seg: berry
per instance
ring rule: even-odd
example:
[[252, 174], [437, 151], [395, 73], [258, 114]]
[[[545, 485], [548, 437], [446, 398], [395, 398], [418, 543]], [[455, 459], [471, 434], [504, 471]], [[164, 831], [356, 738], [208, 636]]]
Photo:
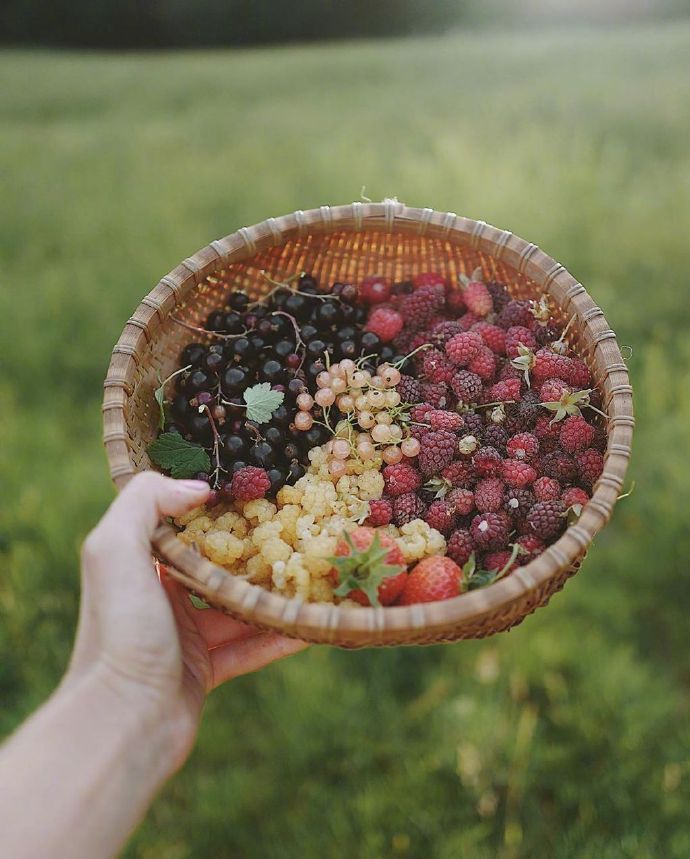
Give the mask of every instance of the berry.
[[423, 352], [422, 363], [422, 371], [427, 380], [433, 383], [446, 383], [450, 381], [453, 376], [455, 371], [452, 365], [448, 359], [443, 353], [436, 349], [430, 349]]
[[393, 513], [393, 508], [391, 502], [385, 499], [380, 499], [369, 502], [369, 515], [366, 520], [366, 524], [372, 527], [386, 526], [392, 521]]
[[426, 401], [414, 406], [410, 411], [410, 418], [415, 423], [427, 423], [426, 418], [429, 412], [431, 412], [435, 407]]
[[464, 566], [467, 562], [472, 554], [475, 550], [475, 546], [469, 531], [462, 529], [458, 529], [451, 534], [447, 544], [447, 555], [460, 566]]
[[573, 415], [568, 417], [564, 420], [560, 430], [559, 440], [562, 447], [565, 451], [572, 454], [583, 450], [591, 445], [595, 437], [595, 429], [581, 416]]
[[446, 287], [446, 281], [444, 277], [438, 273], [434, 272], [426, 272], [415, 275], [412, 279], [412, 283], [415, 291], [423, 287], [438, 286]]
[[370, 314], [366, 323], [365, 330], [376, 334], [383, 343], [391, 342], [400, 332], [403, 327], [403, 318], [396, 310], [388, 306], [380, 306], [374, 308]]
[[568, 484], [575, 478], [577, 471], [575, 462], [569, 455], [559, 449], [545, 453], [540, 461], [540, 471], [545, 475], [559, 481], [562, 484]]
[[495, 384], [489, 389], [487, 402], [497, 402], [518, 401], [520, 398], [521, 382], [521, 378], [512, 378], [500, 381]]
[[455, 507], [445, 499], [437, 499], [431, 503], [424, 516], [424, 519], [430, 527], [434, 528], [443, 534], [447, 534], [453, 529], [457, 517]]
[[453, 506], [458, 514], [462, 516], [469, 515], [473, 510], [475, 506], [474, 501], [474, 494], [472, 490], [466, 488], [458, 487], [450, 490], [446, 496], [446, 500]]
[[494, 448], [485, 446], [475, 452], [472, 461], [476, 474], [485, 477], [491, 477], [499, 475], [502, 472], [503, 460], [499, 452]]
[[504, 498], [504, 511], [517, 520], [524, 518], [536, 501], [535, 495], [530, 489], [524, 488], [509, 487], [505, 493]]
[[436, 314], [442, 310], [445, 303], [445, 289], [439, 285], [433, 286], [422, 286], [411, 295], [405, 297], [400, 306], [400, 312], [406, 324], [413, 330], [421, 330], [429, 324]]
[[403, 403], [415, 404], [421, 402], [421, 388], [420, 383], [414, 378], [403, 374], [399, 383], [397, 384], [396, 389], [400, 396]]
[[557, 378], [553, 378], [545, 381], [541, 386], [539, 394], [542, 402], [558, 402], [566, 394], [570, 392], [570, 388], [564, 380]]
[[466, 309], [462, 291], [457, 288], [452, 288], [447, 292], [446, 305], [449, 312], [453, 315], [458, 316], [464, 313]]
[[527, 516], [527, 524], [531, 532], [541, 539], [546, 540], [556, 536], [565, 526], [565, 508], [562, 502], [554, 500], [555, 501], [541, 501], [536, 503], [529, 512]]
[[441, 475], [443, 479], [447, 481], [453, 488], [467, 488], [471, 486], [477, 481], [471, 463], [463, 460], [456, 460], [442, 470]]
[[389, 280], [379, 276], [370, 276], [362, 280], [359, 287], [359, 295], [364, 303], [371, 304], [379, 304], [388, 301], [391, 295], [392, 288]]
[[528, 533], [520, 536], [516, 541], [523, 551], [518, 556], [517, 560], [519, 565], [524, 565], [528, 563], [539, 555], [544, 551], [545, 547], [544, 543], [534, 534]]
[[536, 436], [530, 433], [519, 433], [508, 440], [506, 446], [506, 450], [509, 457], [521, 460], [531, 460], [535, 457], [539, 450], [539, 441]]
[[480, 334], [485, 345], [494, 353], [500, 356], [505, 355], [506, 349], [506, 332], [498, 326], [485, 321], [481, 321], [472, 326], [472, 331]]
[[512, 326], [506, 331], [505, 347], [508, 358], [513, 359], [518, 357], [519, 353], [519, 347], [522, 346], [531, 349], [535, 349], [537, 344], [533, 334], [529, 329], [522, 326]]
[[578, 476], [581, 482], [588, 486], [592, 486], [600, 476], [603, 470], [603, 457], [601, 453], [594, 448], [588, 448], [576, 455], [575, 460]]
[[528, 390], [522, 396], [521, 400], [515, 407], [515, 416], [521, 430], [526, 430], [531, 429], [534, 425], [541, 412], [540, 406], [541, 400], [540, 393], [534, 390]]
[[421, 518], [426, 510], [426, 506], [422, 500], [413, 492], [409, 492], [395, 497], [393, 504], [393, 522], [399, 527], [415, 519]]
[[400, 600], [400, 604], [405, 605], [449, 599], [458, 595], [463, 591], [462, 569], [451, 558], [440, 556], [434, 556], [422, 560], [413, 568], [407, 577]]
[[537, 476], [536, 470], [530, 465], [522, 460], [514, 459], [508, 459], [503, 461], [503, 477], [508, 485], [519, 488], [523, 488], [533, 483]]
[[500, 478], [494, 477], [482, 479], [476, 486], [474, 492], [474, 502], [477, 509], [480, 513], [493, 512], [497, 512], [503, 508], [505, 484]]
[[469, 363], [468, 368], [469, 370], [479, 376], [482, 381], [487, 384], [493, 381], [496, 374], [497, 364], [497, 359], [493, 352], [487, 347], [483, 346]]
[[498, 325], [506, 330], [515, 326], [529, 327], [534, 318], [531, 312], [531, 306], [529, 301], [525, 300], [510, 300], [502, 309], [499, 313], [498, 318]]
[[455, 412], [446, 411], [434, 409], [428, 412], [424, 421], [430, 424], [432, 430], [443, 430], [449, 432], [456, 432], [462, 429], [464, 425], [464, 420], [462, 416]]
[[511, 300], [510, 295], [506, 288], [503, 284], [496, 282], [487, 282], [486, 285], [488, 290], [492, 297], [495, 311], [498, 314]]
[[385, 466], [382, 471], [386, 494], [393, 497], [417, 491], [422, 486], [422, 478], [420, 473], [414, 466], [407, 462], [401, 462], [397, 464]]
[[473, 518], [470, 528], [472, 539], [479, 549], [490, 551], [504, 548], [507, 544], [509, 532], [507, 518], [503, 513], [480, 513]]
[[576, 505], [584, 506], [588, 502], [590, 497], [586, 491], [578, 487], [570, 487], [564, 491], [561, 497], [562, 502], [567, 509]]
[[591, 387], [592, 383], [591, 373], [585, 362], [581, 359], [573, 356], [570, 360], [570, 370], [566, 380], [574, 389], [587, 389]]
[[453, 433], [443, 430], [426, 432], [421, 442], [422, 446], [418, 458], [420, 468], [423, 474], [429, 476], [439, 474], [443, 468], [450, 464], [453, 460], [457, 444], [457, 438]]
[[480, 281], [470, 281], [463, 290], [462, 295], [465, 304], [469, 311], [480, 317], [484, 317], [493, 311], [493, 300], [489, 291], [484, 283]]
[[478, 414], [473, 412], [463, 413], [463, 415], [465, 422], [465, 429], [468, 434], [475, 436], [478, 440], [482, 438], [484, 431], [484, 425], [481, 416]]
[[482, 321], [482, 317], [472, 312], [467, 312], [460, 317], [457, 321], [462, 331], [469, 331], [478, 323]]
[[271, 487], [271, 482], [267, 471], [263, 468], [251, 466], [247, 466], [235, 472], [232, 478], [231, 487], [230, 491], [233, 498], [238, 501], [249, 501], [259, 499], [264, 497]]
[[445, 351], [448, 357], [453, 364], [464, 367], [475, 357], [484, 344], [480, 335], [472, 331], [466, 331], [455, 335], [445, 344]]
[[530, 372], [532, 383], [539, 389], [547, 379], [557, 378], [565, 380], [571, 374], [571, 359], [547, 348], [541, 348], [535, 353], [534, 360], [534, 364]]
[[506, 444], [508, 440], [508, 434], [504, 428], [498, 424], [490, 423], [483, 431], [483, 442], [486, 446], [495, 448], [502, 456], [506, 451]]
[[448, 388], [446, 384], [442, 383], [426, 382], [421, 382], [421, 394], [424, 400], [429, 403], [435, 408], [445, 408], [448, 402]]
[[532, 488], [537, 501], [546, 501], [557, 500], [561, 494], [561, 486], [559, 482], [553, 478], [545, 476], [540, 476], [534, 482]]
[[398, 598], [407, 580], [406, 565], [401, 551], [393, 539], [389, 535], [368, 527], [358, 527], [338, 542], [333, 561], [335, 577], [339, 584], [334, 593], [338, 596], [351, 598], [363, 605], [389, 605]]
[[[505, 549], [486, 554], [482, 563], [482, 567], [488, 571], [493, 571], [498, 572], [506, 568], [512, 557], [512, 551]], [[506, 574], [511, 573], [518, 565], [517, 557], [510, 565], [506, 571]]]
[[467, 370], [459, 370], [453, 377], [451, 381], [451, 386], [458, 399], [465, 404], [470, 404], [477, 403], [481, 396], [483, 388], [481, 379], [478, 375]]
[[462, 332], [463, 329], [457, 321], [447, 320], [439, 323], [433, 326], [430, 342], [431, 342], [440, 349], [444, 349], [449, 340], [456, 335]]
[[552, 423], [550, 415], [542, 414], [538, 417], [534, 427], [534, 434], [539, 440], [543, 448], [545, 440], [556, 440], [559, 438], [560, 428], [557, 422]]

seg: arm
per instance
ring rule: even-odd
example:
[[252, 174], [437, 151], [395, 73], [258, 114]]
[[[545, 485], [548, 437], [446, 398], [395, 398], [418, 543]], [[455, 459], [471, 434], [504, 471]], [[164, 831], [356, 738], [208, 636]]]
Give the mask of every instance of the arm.
[[79, 626], [70, 667], [61, 685], [48, 702], [22, 726], [0, 751], [0, 853], [10, 859], [50, 856], [56, 859], [99, 859], [116, 855], [145, 813], [157, 790], [183, 763], [193, 746], [206, 693], [227, 679], [255, 670], [306, 645], [272, 633], [261, 633], [214, 610], [196, 610], [183, 590], [167, 577], [160, 583], [150, 557], [150, 537], [162, 515], [179, 515], [204, 501], [209, 487], [194, 481], [173, 481], [150, 472], [132, 480], [85, 542], [82, 559], [82, 597]]

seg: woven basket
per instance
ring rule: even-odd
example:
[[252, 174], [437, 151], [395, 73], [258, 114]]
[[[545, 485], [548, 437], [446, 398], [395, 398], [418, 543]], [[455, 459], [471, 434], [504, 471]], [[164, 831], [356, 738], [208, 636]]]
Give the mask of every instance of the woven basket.
[[261, 270], [279, 281], [300, 270], [312, 272], [321, 282], [354, 281], [374, 272], [398, 280], [426, 271], [438, 271], [454, 281], [460, 273], [469, 273], [480, 265], [486, 279], [503, 281], [515, 298], [537, 298], [546, 292], [562, 324], [576, 316], [569, 329], [568, 342], [590, 367], [608, 416], [608, 442], [603, 472], [579, 520], [539, 557], [493, 585], [442, 602], [383, 608], [340, 607], [288, 599], [235, 577], [180, 542], [169, 524], [161, 524], [153, 538], [154, 551], [170, 566], [173, 577], [211, 604], [243, 620], [313, 642], [350, 647], [432, 643], [484, 637], [510, 628], [551, 598], [577, 570], [595, 534], [607, 523], [622, 486], [629, 459], [633, 427], [632, 390], [614, 333], [580, 282], [533, 244], [479, 221], [387, 201], [300, 211], [247, 228], [212, 243], [168, 273], [142, 301], [126, 325], [115, 348], [104, 385], [104, 441], [113, 480], [119, 489], [137, 472], [151, 467], [145, 449], [155, 436], [158, 414], [153, 394], [158, 370], [164, 378], [175, 369], [181, 347], [196, 337], [175, 320], [201, 326], [209, 311], [220, 305], [229, 284], [257, 297], [269, 288]]

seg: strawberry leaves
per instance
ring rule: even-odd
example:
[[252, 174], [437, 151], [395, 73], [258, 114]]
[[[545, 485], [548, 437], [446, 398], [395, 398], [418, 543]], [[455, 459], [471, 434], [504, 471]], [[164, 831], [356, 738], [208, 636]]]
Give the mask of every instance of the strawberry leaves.
[[148, 446], [147, 451], [151, 460], [174, 478], [189, 478], [199, 472], [208, 472], [212, 466], [207, 452], [203, 447], [188, 441], [175, 432], [163, 433]]
[[516, 542], [512, 547], [511, 555], [501, 569], [486, 570], [477, 567], [475, 555], [473, 552], [469, 559], [462, 568], [463, 591], [475, 590], [486, 586], [500, 579], [508, 573], [512, 568], [518, 555], [524, 552], [521, 546]]
[[355, 546], [349, 534], [345, 533], [344, 538], [350, 550], [348, 555], [332, 557], [328, 559], [338, 573], [339, 585], [334, 591], [335, 595], [344, 597], [354, 590], [362, 590], [366, 595], [371, 605], [376, 606], [380, 605], [378, 594], [379, 587], [386, 578], [397, 575], [405, 570], [405, 566], [385, 563], [386, 558], [391, 550], [382, 545], [377, 532], [366, 550], [360, 550]]

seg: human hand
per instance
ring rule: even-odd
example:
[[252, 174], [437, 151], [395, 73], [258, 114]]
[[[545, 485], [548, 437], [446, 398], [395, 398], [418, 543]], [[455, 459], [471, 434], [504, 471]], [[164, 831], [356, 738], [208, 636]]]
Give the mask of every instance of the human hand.
[[229, 679], [258, 669], [273, 661], [305, 648], [307, 644], [273, 633], [265, 633], [212, 609], [196, 610], [184, 589], [164, 573], [159, 581], [151, 555], [150, 539], [162, 516], [178, 516], [204, 502], [210, 490], [207, 484], [196, 481], [176, 481], [151, 471], [134, 476], [86, 540], [82, 552], [82, 599], [79, 624], [71, 665], [63, 685], [67, 687], [88, 672], [94, 673], [132, 708], [145, 709], [170, 736], [171, 772], [181, 765], [193, 745], [205, 696], [209, 691]]

